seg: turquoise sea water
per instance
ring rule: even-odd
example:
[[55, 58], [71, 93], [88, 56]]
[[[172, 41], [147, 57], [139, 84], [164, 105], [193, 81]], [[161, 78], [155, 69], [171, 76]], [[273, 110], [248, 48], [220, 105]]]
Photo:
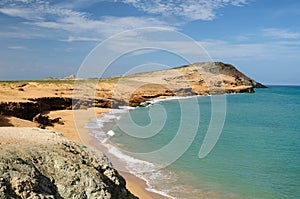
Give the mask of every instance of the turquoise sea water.
[[[179, 159], [163, 169], [147, 172], [147, 169], [153, 169], [157, 168], [155, 161], [144, 160], [140, 162], [140, 158], [126, 152], [147, 153], [160, 149], [170, 143], [178, 131], [183, 107], [190, 110], [189, 121], [194, 122], [196, 117], [193, 115], [194, 105], [191, 101], [196, 99], [184, 99], [158, 102], [147, 108], [137, 108], [121, 114], [117, 113], [109, 114], [103, 118], [93, 122], [102, 128], [96, 128], [92, 133], [101, 141], [113, 148], [117, 146], [118, 150], [109, 150], [116, 156], [127, 161], [126, 165], [132, 172], [148, 181], [151, 190], [160, 191], [176, 198], [232, 198], [289, 199], [295, 199], [300, 197], [300, 87], [292, 86], [271, 86], [267, 89], [257, 89], [255, 94], [235, 94], [226, 96], [227, 104], [226, 118], [222, 133], [217, 143], [209, 155], [202, 159], [198, 157], [199, 150], [209, 124], [211, 116], [211, 96], [202, 96], [196, 98], [200, 108], [200, 119], [197, 134], [192, 140], [192, 144]], [[154, 109], [163, 109], [167, 119], [161, 129], [160, 115], [153, 115]], [[128, 129], [138, 131], [132, 134], [153, 135], [145, 138], [135, 138], [127, 133]], [[142, 127], [150, 126], [157, 131], [154, 135], [148, 127], [143, 130], [134, 128], [138, 125]], [[106, 134], [110, 130], [114, 131], [112, 138]], [[189, 125], [185, 125], [185, 131], [189, 132]], [[126, 130], [121, 130], [119, 123], [122, 127], [126, 126]], [[129, 116], [133, 122], [128, 122]]]

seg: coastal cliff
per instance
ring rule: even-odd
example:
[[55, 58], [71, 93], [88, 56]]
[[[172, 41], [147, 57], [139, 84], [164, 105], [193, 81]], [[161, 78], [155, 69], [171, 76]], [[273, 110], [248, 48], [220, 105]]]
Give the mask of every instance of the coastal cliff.
[[100, 152], [94, 151], [86, 147], [67, 139], [56, 133], [45, 130], [30, 128], [22, 128], [2, 127], [0, 130], [0, 198], [74, 198], [83, 199], [87, 198], [118, 199], [133, 199], [137, 198], [127, 190], [125, 181], [118, 173], [106, 157]]
[[[59, 122], [59, 118], [50, 119], [41, 115], [50, 111], [60, 110], [85, 109], [92, 107], [109, 108], [117, 108], [120, 106], [138, 106], [143, 102], [157, 98], [164, 98], [172, 96], [185, 96], [214, 94], [235, 93], [253, 93], [255, 88], [265, 88], [265, 86], [248, 77], [236, 69], [234, 66], [220, 62], [203, 62], [159, 71], [132, 74], [103, 79], [73, 80], [51, 80], [31, 81], [9, 82], [0, 82], [1, 95], [0, 110], [0, 115], [11, 116], [31, 121], [38, 123], [40, 127], [51, 126], [51, 123], [55, 123]], [[82, 92], [82, 96], [75, 95]]]
[[112, 102], [118, 106], [123, 100], [123, 105], [136, 106], [143, 102], [157, 98], [165, 98], [171, 96], [184, 96], [217, 94], [234, 93], [255, 93], [254, 88], [267, 88], [265, 86], [248, 77], [231, 65], [220, 62], [202, 62], [189, 65], [158, 71], [133, 74], [119, 77], [118, 82], [115, 87], [112, 99], [119, 99], [119, 102]]

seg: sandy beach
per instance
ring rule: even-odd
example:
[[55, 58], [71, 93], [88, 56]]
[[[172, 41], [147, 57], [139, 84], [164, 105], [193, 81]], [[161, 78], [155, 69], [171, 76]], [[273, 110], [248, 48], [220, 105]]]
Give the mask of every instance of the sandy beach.
[[[99, 150], [100, 142], [90, 135], [88, 130], [83, 127], [88, 123], [90, 119], [97, 117], [101, 117], [102, 114], [108, 112], [110, 109], [102, 108], [92, 108], [85, 110], [75, 110], [78, 112], [75, 114], [76, 120], [76, 124], [74, 121], [74, 111], [53, 111], [48, 114], [50, 118], [61, 117], [65, 125], [56, 125], [53, 127], [49, 127], [47, 128], [55, 131], [60, 132], [69, 139], [76, 141], [93, 148]], [[164, 197], [158, 194], [152, 192], [148, 192], [146, 189], [147, 186], [145, 181], [129, 173], [125, 172], [120, 172], [125, 179], [127, 188], [135, 195], [142, 199], [159, 199]], [[111, 157], [110, 160], [114, 163], [113, 159]], [[103, 152], [103, 147], [101, 151]]]
[[[47, 129], [55, 131], [62, 134], [67, 138], [71, 140], [76, 141], [89, 147], [99, 150], [99, 142], [95, 138], [90, 135], [88, 129], [83, 128], [89, 121], [91, 119], [95, 117], [100, 117], [104, 113], [106, 113], [110, 109], [102, 108], [92, 108], [85, 110], [77, 110], [76, 117], [76, 123], [74, 117], [74, 111], [70, 110], [51, 111], [47, 114], [50, 118], [54, 118], [61, 117], [61, 121], [65, 124], [56, 124], [52, 127], [47, 127]], [[146, 190], [147, 185], [145, 181], [129, 173], [125, 172], [119, 172], [125, 178], [126, 182], [126, 186], [130, 192], [142, 199], [159, 199], [164, 197], [160, 195]], [[0, 127], [6, 126], [23, 127], [34, 127], [37, 125], [32, 122], [13, 117], [0, 116]]]

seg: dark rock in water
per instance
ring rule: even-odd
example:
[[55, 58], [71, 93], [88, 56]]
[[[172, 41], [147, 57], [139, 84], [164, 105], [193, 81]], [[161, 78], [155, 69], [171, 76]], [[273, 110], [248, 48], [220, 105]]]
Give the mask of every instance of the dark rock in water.
[[55, 133], [39, 129], [23, 128], [0, 128], [0, 199], [17, 198], [51, 198], [98, 199], [137, 199], [126, 188], [126, 182], [118, 173], [106, 157], [101, 153], [90, 149], [67, 139]]
[[143, 107], [148, 107], [152, 105], [153, 104], [149, 101], [144, 102], [140, 103], [140, 105], [138, 106]]

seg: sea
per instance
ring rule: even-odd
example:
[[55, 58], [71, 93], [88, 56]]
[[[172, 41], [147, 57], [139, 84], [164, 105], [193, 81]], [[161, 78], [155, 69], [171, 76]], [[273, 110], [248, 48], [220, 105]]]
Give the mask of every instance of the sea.
[[[200, 96], [181, 98], [172, 98], [164, 100], [156, 100], [149, 102], [147, 106], [134, 108], [124, 107], [112, 110], [100, 118], [94, 118], [86, 126], [101, 145], [107, 148], [108, 156], [113, 156], [122, 162], [122, 168], [146, 181], [150, 191], [162, 194], [167, 198], [179, 198], [190, 199], [207, 198], [242, 199], [300, 199], [300, 86], [269, 86], [269, 88], [255, 90], [254, 94], [228, 94], [219, 96], [225, 113], [220, 113], [221, 119], [214, 116], [218, 112], [218, 108], [213, 101], [213, 96]], [[210, 138], [214, 144], [209, 153], [204, 157], [199, 155], [199, 151], [205, 143], [205, 138], [210, 132], [211, 124], [221, 127], [216, 134]], [[211, 120], [217, 120], [217, 124]]]

